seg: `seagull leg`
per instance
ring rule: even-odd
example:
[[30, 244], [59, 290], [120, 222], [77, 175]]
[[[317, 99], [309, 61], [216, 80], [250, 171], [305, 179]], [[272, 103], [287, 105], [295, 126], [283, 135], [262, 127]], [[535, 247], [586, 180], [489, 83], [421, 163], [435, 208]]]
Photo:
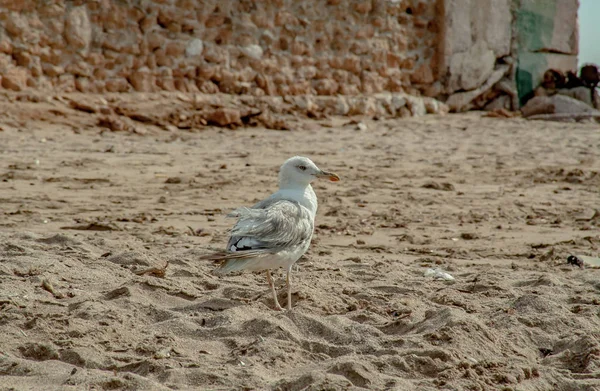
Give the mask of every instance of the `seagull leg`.
[[287, 309], [290, 310], [292, 309], [292, 301], [291, 296], [292, 292], [291, 291], [290, 276], [292, 267], [291, 266], [288, 268], [286, 281], [287, 285]]
[[283, 309], [280, 305], [278, 301], [277, 295], [274, 284], [272, 279], [271, 274], [269, 269], [266, 270], [267, 280], [268, 282], [272, 293], [275, 305], [275, 309], [279, 311], [282, 311]]

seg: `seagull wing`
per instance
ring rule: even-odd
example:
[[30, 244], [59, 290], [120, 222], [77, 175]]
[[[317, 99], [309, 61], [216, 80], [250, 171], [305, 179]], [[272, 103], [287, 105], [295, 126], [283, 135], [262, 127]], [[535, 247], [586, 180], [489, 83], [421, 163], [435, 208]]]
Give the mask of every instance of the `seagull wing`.
[[311, 239], [314, 226], [313, 220], [308, 210], [297, 202], [289, 200], [273, 199], [267, 199], [249, 208], [244, 207], [235, 210], [227, 216], [239, 218], [237, 222], [232, 229], [226, 251], [209, 255], [201, 258], [219, 261], [224, 261], [220, 268], [220, 272], [226, 272], [245, 269], [253, 259], [261, 258], [287, 250], [291, 251], [306, 244]]

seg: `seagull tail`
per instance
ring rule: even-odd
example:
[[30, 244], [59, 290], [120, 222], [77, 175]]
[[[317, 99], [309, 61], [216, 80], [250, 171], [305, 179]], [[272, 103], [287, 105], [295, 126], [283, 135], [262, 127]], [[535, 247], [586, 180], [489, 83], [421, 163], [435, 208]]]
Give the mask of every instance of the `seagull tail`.
[[219, 267], [213, 271], [213, 274], [222, 275], [251, 268], [261, 260], [265, 256], [271, 253], [259, 250], [253, 250], [255, 251], [231, 252], [220, 252], [207, 255], [200, 257], [201, 260], [210, 260], [221, 263]]
[[228, 259], [221, 263], [220, 267], [214, 270], [212, 274], [219, 275], [224, 275], [232, 272], [241, 271], [245, 270], [254, 259], [250, 258], [251, 259]]

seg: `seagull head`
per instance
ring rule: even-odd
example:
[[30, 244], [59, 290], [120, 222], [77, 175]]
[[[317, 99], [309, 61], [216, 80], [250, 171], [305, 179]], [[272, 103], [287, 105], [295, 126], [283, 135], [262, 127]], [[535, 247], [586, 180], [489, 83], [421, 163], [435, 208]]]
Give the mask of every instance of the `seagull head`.
[[305, 186], [309, 184], [313, 181], [319, 178], [325, 178], [331, 181], [338, 181], [340, 180], [339, 176], [334, 173], [322, 170], [313, 162], [308, 158], [299, 156], [295, 156], [285, 161], [281, 167], [279, 173], [279, 179], [280, 185], [296, 185]]

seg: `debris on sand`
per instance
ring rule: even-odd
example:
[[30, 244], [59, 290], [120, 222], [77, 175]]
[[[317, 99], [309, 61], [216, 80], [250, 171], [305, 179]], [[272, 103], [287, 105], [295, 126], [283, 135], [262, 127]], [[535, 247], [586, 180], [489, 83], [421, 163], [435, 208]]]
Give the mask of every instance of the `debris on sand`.
[[434, 279], [441, 279], [445, 281], [452, 282], [456, 281], [454, 277], [448, 273], [438, 268], [435, 269], [429, 268], [425, 271], [424, 276], [427, 277], [431, 277]]
[[455, 189], [454, 185], [450, 183], [439, 183], [434, 181], [430, 181], [421, 186], [423, 187], [422, 188], [438, 190], [445, 191], [454, 191]]
[[134, 271], [135, 275], [150, 275], [162, 278], [164, 278], [166, 274], [166, 270], [169, 265], [169, 261], [166, 261], [165, 265], [162, 267], [152, 267]]
[[586, 265], [590, 267], [600, 267], [600, 258], [580, 255], [574, 256], [576, 255], [569, 255], [567, 258], [567, 264], [577, 266], [583, 269]]
[[42, 288], [51, 293], [54, 297], [58, 299], [62, 299], [66, 297], [62, 292], [58, 291], [48, 279], [43, 279], [41, 284]]

